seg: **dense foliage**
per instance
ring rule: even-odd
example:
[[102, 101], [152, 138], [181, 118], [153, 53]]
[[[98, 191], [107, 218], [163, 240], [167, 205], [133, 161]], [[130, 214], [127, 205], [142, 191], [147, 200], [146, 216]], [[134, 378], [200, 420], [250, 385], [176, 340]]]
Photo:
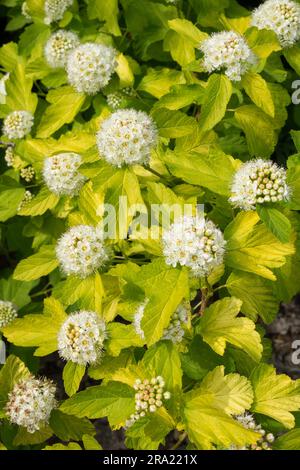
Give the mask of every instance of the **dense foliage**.
[[289, 0], [268, 0], [254, 12], [232, 0], [1, 0], [1, 16], [6, 18], [7, 41], [0, 49], [0, 117], [2, 121], [0, 195], [1, 264], [0, 297], [1, 367], [0, 374], [0, 445], [2, 449], [101, 449], [96, 437], [97, 419], [106, 417], [112, 430], [125, 428], [127, 448], [156, 450], [174, 430], [189, 449], [296, 449], [300, 447], [300, 382], [277, 372], [271, 363], [271, 346], [263, 327], [274, 320], [281, 301], [287, 302], [299, 291], [300, 261], [300, 142], [297, 75], [300, 71], [300, 3]]

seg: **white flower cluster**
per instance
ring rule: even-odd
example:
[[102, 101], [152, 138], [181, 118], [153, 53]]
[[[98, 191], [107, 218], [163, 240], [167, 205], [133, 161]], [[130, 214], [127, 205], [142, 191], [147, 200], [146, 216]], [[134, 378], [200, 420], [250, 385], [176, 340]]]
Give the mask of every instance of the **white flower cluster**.
[[5, 118], [3, 127], [3, 131], [4, 135], [10, 139], [21, 139], [25, 136], [30, 133], [34, 120], [32, 113], [23, 110], [21, 111], [13, 111]]
[[58, 30], [50, 36], [45, 46], [45, 57], [47, 62], [50, 67], [54, 68], [58, 68], [66, 66], [68, 56], [70, 52], [74, 49], [79, 46], [80, 42], [78, 36], [74, 33], [69, 31], [63, 30]]
[[139, 419], [145, 416], [147, 412], [153, 413], [159, 408], [163, 406], [163, 399], [168, 400], [171, 396], [170, 392], [164, 390], [165, 386], [165, 382], [162, 376], [158, 376], [149, 380], [147, 379], [143, 380], [137, 379], [134, 384], [134, 388], [137, 392], [135, 395], [135, 413], [131, 415], [129, 419], [126, 421], [125, 426], [127, 428], [131, 426]]
[[13, 148], [12, 146], [8, 146], [5, 152], [4, 158], [8, 167], [13, 167], [15, 163], [15, 157], [14, 153]]
[[81, 365], [94, 364], [98, 362], [102, 354], [104, 342], [106, 338], [106, 328], [105, 323], [96, 312], [90, 311], [80, 311], [69, 315], [68, 319], [63, 324], [58, 335], [58, 348], [60, 356], [65, 360]]
[[222, 32], [212, 34], [212, 36], [201, 43], [199, 49], [204, 53], [203, 64], [205, 70], [210, 73], [216, 70], [224, 70], [227, 77], [233, 81], [241, 81], [242, 75], [246, 73], [256, 61], [256, 57], [249, 47], [245, 39], [237, 33], [232, 31]]
[[25, 181], [29, 183], [30, 182], [34, 179], [35, 175], [35, 171], [33, 167], [31, 166], [27, 166], [29, 167], [23, 168], [20, 171], [20, 175]]
[[144, 164], [148, 163], [150, 157], [151, 149], [156, 145], [158, 136], [156, 127], [150, 116], [143, 112], [132, 109], [124, 109], [115, 112], [107, 119], [103, 122], [97, 135], [97, 143], [100, 156], [104, 158], [109, 163], [117, 167], [125, 165]]
[[184, 336], [185, 331], [184, 327], [188, 324], [190, 312], [189, 304], [187, 302], [180, 305], [173, 314], [171, 318], [169, 326], [164, 330], [163, 334], [162, 339], [169, 340], [176, 344], [181, 342]]
[[275, 439], [274, 435], [271, 433], [267, 433], [260, 425], [256, 423], [252, 414], [246, 412], [245, 414], [239, 415], [235, 417], [236, 421], [244, 427], [244, 428], [252, 430], [257, 433], [261, 434], [261, 437], [256, 444], [254, 444], [240, 448], [234, 445], [231, 445], [229, 450], [272, 450], [271, 445]]
[[222, 233], [212, 222], [199, 217], [184, 216], [175, 221], [168, 230], [164, 231], [162, 238], [163, 253], [167, 264], [176, 267], [178, 263], [182, 266], [187, 266], [195, 277], [203, 277], [208, 275], [218, 266], [222, 264], [225, 250], [225, 241]]
[[18, 315], [16, 307], [12, 302], [8, 301], [0, 300], [0, 328], [6, 327], [8, 325], [15, 319]]
[[286, 171], [271, 161], [267, 161], [262, 159], [247, 161], [238, 169], [234, 176], [231, 188], [231, 196], [229, 200], [234, 206], [246, 211], [251, 210], [255, 210], [257, 204], [262, 204], [268, 202], [276, 202], [289, 200], [290, 190], [286, 182]]
[[32, 191], [26, 190], [24, 194], [23, 198], [20, 203], [17, 209], [17, 211], [21, 211], [34, 197], [34, 195], [30, 192]]
[[111, 108], [115, 110], [119, 108], [122, 104], [122, 102], [123, 98], [122, 93], [117, 91], [118, 92], [111, 93], [107, 95], [107, 103]]
[[109, 259], [109, 254], [108, 250], [104, 244], [103, 237], [103, 233], [101, 230], [89, 225], [78, 225], [70, 228], [67, 232], [63, 234], [57, 244], [56, 250], [56, 254], [62, 269], [66, 275], [75, 275], [81, 278], [85, 278], [93, 273], [99, 268], [105, 266]]
[[252, 25], [257, 27], [259, 29], [267, 29], [275, 32], [282, 47], [289, 47], [295, 44], [300, 38], [300, 5], [294, 1], [290, 0], [268, 0], [254, 10], [252, 17]]
[[44, 8], [45, 14], [44, 23], [49, 25], [53, 22], [56, 22], [62, 19], [66, 10], [73, 4], [73, 0], [45, 0]]
[[144, 314], [145, 309], [149, 301], [150, 300], [146, 298], [137, 308], [134, 315], [133, 325], [136, 333], [138, 335], [143, 339], [145, 339], [145, 335], [143, 330], [141, 326], [141, 324]]
[[29, 433], [33, 433], [41, 429], [44, 425], [48, 423], [50, 416], [52, 410], [57, 406], [57, 402], [55, 398], [56, 388], [51, 380], [35, 378], [31, 376], [16, 383], [8, 397], [8, 401], [5, 408], [6, 414], [10, 422], [26, 428]]
[[43, 176], [46, 184], [50, 191], [58, 195], [65, 195], [74, 196], [78, 193], [86, 180], [84, 176], [79, 173], [78, 169], [81, 164], [81, 156], [78, 154], [70, 152], [71, 153], [61, 153], [45, 159], [43, 169]]
[[21, 12], [23, 16], [24, 16], [26, 20], [30, 21], [32, 20], [29, 9], [28, 5], [26, 1], [24, 1], [21, 6]]
[[112, 47], [100, 44], [92, 43], [85, 43], [72, 50], [68, 55], [67, 66], [66, 68], [69, 82], [77, 91], [91, 95], [96, 94], [99, 90], [107, 85], [117, 65], [116, 58], [116, 52]]

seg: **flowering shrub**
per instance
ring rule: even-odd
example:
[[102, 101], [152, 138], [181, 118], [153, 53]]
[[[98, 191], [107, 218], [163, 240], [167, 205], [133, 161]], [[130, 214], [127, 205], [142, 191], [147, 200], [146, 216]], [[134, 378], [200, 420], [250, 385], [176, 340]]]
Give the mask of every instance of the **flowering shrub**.
[[0, 220], [1, 224], [0, 337], [0, 447], [4, 449], [101, 449], [99, 419], [106, 418], [112, 430], [123, 429], [126, 448], [154, 450], [166, 446], [166, 438], [171, 432], [190, 449], [300, 449], [300, 382], [276, 371], [271, 360], [271, 347], [263, 326], [274, 321], [281, 301], [288, 302], [299, 290], [300, 262], [300, 152], [299, 109], [291, 103], [300, 66], [300, 1], [268, 0], [253, 11], [231, 0], [1, 0], [1, 14], [7, 17], [7, 38], [0, 49], [0, 106], [1, 130]]

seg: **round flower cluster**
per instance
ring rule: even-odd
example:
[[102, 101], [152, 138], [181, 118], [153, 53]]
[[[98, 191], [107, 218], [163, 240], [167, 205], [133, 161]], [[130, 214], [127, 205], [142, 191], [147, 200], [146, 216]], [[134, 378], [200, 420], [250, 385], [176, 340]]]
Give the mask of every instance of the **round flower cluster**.
[[119, 108], [121, 106], [123, 98], [122, 93], [118, 92], [114, 92], [116, 93], [111, 93], [108, 95], [107, 96], [107, 103], [111, 108], [115, 110]]
[[109, 255], [108, 250], [104, 244], [103, 239], [103, 233], [101, 230], [91, 226], [85, 225], [78, 225], [71, 228], [59, 239], [56, 249], [56, 254], [62, 268], [66, 275], [75, 275], [85, 279], [99, 268], [105, 266], [109, 259]]
[[20, 171], [20, 173], [21, 177], [27, 182], [29, 183], [30, 182], [34, 179], [35, 175], [35, 171], [33, 167], [31, 166], [27, 166], [29, 167], [23, 168]]
[[257, 159], [244, 163], [235, 174], [233, 180], [231, 188], [231, 196], [229, 200], [234, 206], [246, 211], [251, 210], [255, 210], [257, 204], [262, 204], [266, 202], [276, 202], [289, 200], [290, 190], [286, 182], [286, 171], [271, 161], [267, 161], [262, 159]]
[[231, 445], [229, 450], [272, 450], [271, 444], [274, 442], [275, 438], [272, 433], [268, 433], [263, 429], [262, 429], [261, 425], [256, 424], [253, 415], [249, 413], [245, 413], [235, 417], [236, 421], [244, 427], [244, 428], [253, 430], [255, 432], [260, 433], [261, 437], [256, 444], [254, 444], [240, 448], [234, 445]]
[[6, 327], [8, 325], [18, 316], [17, 310], [15, 306], [12, 302], [0, 300], [0, 328]]
[[208, 275], [218, 266], [222, 264], [225, 250], [225, 241], [222, 233], [212, 222], [199, 217], [184, 216], [175, 221], [171, 226], [169, 230], [165, 230], [162, 237], [162, 244], [163, 252], [167, 264], [176, 267], [178, 263], [182, 266], [186, 266], [191, 269], [192, 273], [195, 277], [203, 277]]
[[252, 18], [252, 25], [255, 26], [259, 29], [267, 29], [275, 32], [282, 47], [289, 47], [295, 44], [300, 38], [300, 5], [294, 1], [290, 0], [267, 0], [267, 1], [254, 10]]
[[26, 1], [22, 3], [21, 8], [21, 12], [23, 16], [24, 16], [26, 20], [30, 21], [32, 20], [29, 9], [27, 2]]
[[49, 25], [53, 22], [56, 22], [62, 19], [66, 10], [73, 4], [73, 0], [45, 0], [44, 8], [45, 14], [44, 23]]
[[149, 162], [151, 150], [157, 143], [157, 129], [152, 119], [146, 113], [132, 109], [124, 109], [115, 112], [106, 120], [102, 124], [97, 136], [97, 143], [100, 156], [104, 158], [109, 163], [119, 168], [124, 165], [145, 164]]
[[30, 192], [32, 191], [26, 190], [24, 194], [23, 198], [20, 203], [17, 209], [17, 211], [21, 211], [34, 197], [34, 195]]
[[63, 324], [58, 335], [58, 348], [60, 356], [65, 360], [82, 365], [93, 364], [98, 362], [102, 354], [104, 342], [106, 338], [106, 331], [105, 322], [101, 320], [96, 312], [90, 311], [81, 311], [70, 314], [68, 318]]
[[126, 422], [125, 427], [129, 427], [133, 425], [135, 421], [145, 416], [148, 411], [153, 413], [159, 408], [163, 406], [163, 399], [168, 400], [171, 396], [170, 392], [164, 390], [165, 386], [165, 382], [162, 376], [158, 376], [150, 380], [150, 381], [146, 379], [142, 381], [139, 379], [136, 380], [133, 387], [137, 392], [135, 395], [135, 411]]
[[4, 158], [8, 167], [13, 167], [15, 163], [15, 158], [13, 148], [12, 146], [8, 146], [5, 152]]
[[190, 311], [189, 305], [188, 303], [184, 303], [179, 306], [173, 314], [171, 318], [169, 326], [164, 330], [162, 338], [166, 340], [170, 340], [174, 343], [180, 343], [183, 338], [185, 333], [184, 328], [188, 323]]
[[79, 173], [78, 169], [81, 164], [81, 156], [78, 154], [70, 152], [71, 153], [61, 153], [45, 159], [43, 169], [43, 174], [44, 180], [49, 190], [58, 195], [66, 195], [73, 196], [77, 194], [86, 180], [84, 176]]
[[9, 114], [4, 120], [3, 131], [4, 135], [10, 139], [21, 139], [28, 134], [29, 134], [33, 125], [33, 116], [30, 112], [21, 110], [23, 111], [14, 111]]
[[74, 33], [69, 31], [61, 30], [56, 31], [58, 32], [53, 33], [46, 43], [45, 48], [45, 56], [46, 60], [50, 67], [55, 68], [63, 67], [66, 65], [68, 56], [70, 52], [74, 49], [79, 46], [80, 42], [78, 36]]
[[246, 73], [256, 61], [256, 57], [249, 47], [244, 38], [240, 35], [232, 31], [224, 32], [215, 33], [209, 38], [201, 43], [199, 49], [204, 53], [203, 64], [205, 70], [210, 73], [216, 70], [225, 70], [225, 74], [231, 81], [241, 81], [242, 75]]
[[17, 383], [15, 385], [9, 394], [7, 403], [5, 408], [6, 414], [11, 423], [25, 427], [30, 434], [41, 429], [44, 425], [48, 423], [50, 416], [52, 410], [57, 406], [57, 402], [55, 398], [56, 388], [51, 380], [44, 379], [40, 379], [30, 376], [29, 378], [23, 379]]
[[107, 85], [117, 65], [116, 58], [116, 51], [111, 47], [94, 43], [85, 43], [72, 50], [68, 55], [67, 66], [67, 73], [69, 82], [77, 91], [91, 95], [96, 94], [99, 90]]

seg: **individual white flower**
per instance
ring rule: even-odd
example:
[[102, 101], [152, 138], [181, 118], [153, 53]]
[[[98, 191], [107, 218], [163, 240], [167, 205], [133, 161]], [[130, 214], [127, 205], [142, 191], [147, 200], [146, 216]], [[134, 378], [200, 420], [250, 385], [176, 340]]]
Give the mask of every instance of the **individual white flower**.
[[57, 402], [55, 398], [56, 388], [52, 381], [44, 378], [41, 379], [31, 376], [17, 382], [8, 396], [8, 401], [5, 408], [6, 414], [11, 423], [24, 427], [30, 434], [40, 430], [44, 425], [48, 423], [50, 416], [52, 410], [57, 406]]
[[290, 196], [290, 190], [286, 182], [286, 173], [285, 169], [281, 168], [275, 163], [261, 159], [249, 161], [241, 165], [235, 174], [233, 180], [231, 187], [231, 196], [229, 200], [234, 206], [246, 211], [251, 210], [255, 210], [257, 204], [261, 204], [271, 202], [287, 201]]
[[227, 77], [231, 80], [236, 81], [241, 81], [242, 75], [246, 73], [256, 61], [256, 57], [249, 47], [245, 39], [237, 33], [233, 31], [229, 31], [227, 32], [221, 32], [212, 34], [211, 36], [200, 44], [199, 49], [204, 53], [203, 64], [205, 70], [210, 73], [216, 70], [224, 70]]
[[67, 319], [63, 324], [58, 335], [58, 350], [61, 357], [65, 360], [81, 365], [94, 364], [98, 362], [102, 355], [104, 342], [106, 338], [106, 328], [105, 323], [96, 312], [90, 311], [80, 311], [69, 315]]
[[12, 146], [9, 146], [5, 151], [5, 153], [4, 158], [8, 167], [13, 167], [15, 163], [15, 158], [14, 151]]
[[164, 329], [162, 339], [169, 340], [176, 344], [181, 342], [184, 336], [185, 331], [184, 328], [188, 324], [190, 313], [190, 309], [189, 305], [186, 301], [185, 303], [179, 305], [179, 306], [173, 314], [168, 327]]
[[156, 145], [158, 136], [156, 127], [151, 117], [141, 111], [137, 111], [133, 109], [123, 109], [115, 112], [107, 119], [103, 122], [97, 135], [97, 143], [100, 156], [104, 158], [109, 163], [117, 167], [124, 165], [145, 164], [149, 161], [152, 148]]
[[52, 22], [56, 22], [62, 19], [66, 10], [73, 4], [73, 0], [45, 0], [44, 9], [45, 14], [44, 23], [47, 24], [51, 24]]
[[184, 216], [175, 221], [168, 230], [163, 231], [162, 242], [163, 253], [167, 264], [176, 267], [177, 265], [186, 266], [191, 269], [192, 274], [196, 277], [202, 277], [207, 276], [218, 266], [222, 264], [225, 250], [225, 241], [222, 233], [212, 222], [199, 217]]
[[0, 300], [0, 328], [6, 327], [7, 326], [16, 318], [17, 318], [18, 314], [16, 306], [11, 302], [9, 301]]
[[4, 120], [3, 131], [4, 135], [10, 139], [21, 139], [31, 132], [34, 120], [32, 113], [23, 110], [21, 111], [14, 111], [9, 114]]
[[22, 3], [21, 10], [22, 15], [24, 16], [26, 20], [30, 21], [32, 20], [29, 9], [27, 2], [26, 1]]
[[23, 198], [20, 203], [17, 209], [18, 212], [22, 210], [34, 197], [34, 195], [30, 192], [32, 191], [26, 190], [24, 194]]
[[139, 419], [145, 416], [147, 412], [154, 413], [158, 409], [163, 406], [163, 400], [168, 400], [171, 396], [170, 392], [164, 390], [165, 388], [165, 382], [162, 376], [157, 376], [150, 380], [146, 379], [142, 381], [143, 380], [137, 379], [135, 382], [133, 387], [136, 391], [135, 398], [135, 411], [125, 423], [125, 427], [127, 428], [131, 426]]
[[50, 67], [54, 68], [58, 68], [66, 66], [68, 56], [70, 52], [74, 49], [79, 46], [80, 42], [78, 36], [74, 33], [70, 31], [62, 30], [58, 30], [50, 36], [45, 46], [45, 56], [46, 60]]
[[70, 152], [71, 153], [61, 153], [45, 159], [43, 169], [43, 176], [46, 184], [50, 191], [58, 195], [66, 195], [73, 196], [77, 194], [86, 180], [84, 176], [80, 174], [78, 170], [81, 163], [81, 156], [78, 154]]
[[112, 47], [100, 44], [90, 42], [80, 45], [68, 54], [67, 66], [66, 68], [69, 82], [77, 91], [91, 95], [96, 94], [99, 90], [107, 85], [117, 65], [116, 58], [116, 52]]
[[114, 92], [107, 95], [107, 103], [111, 108], [115, 110], [121, 107], [123, 98], [122, 93], [118, 92]]
[[29, 183], [30, 182], [34, 179], [35, 175], [35, 171], [33, 167], [31, 166], [27, 166], [29, 167], [23, 168], [20, 171], [20, 175], [25, 181]]
[[108, 249], [104, 244], [102, 230], [88, 225], [78, 225], [70, 228], [67, 232], [63, 234], [57, 244], [56, 250], [56, 254], [62, 269], [66, 275], [75, 275], [81, 278], [84, 278], [90, 275], [99, 268], [103, 268], [109, 260], [109, 254]]
[[294, 45], [300, 38], [300, 5], [294, 1], [290, 0], [268, 0], [253, 11], [252, 20], [252, 25], [255, 26], [259, 29], [267, 29], [275, 32], [282, 47], [289, 47]]
[[248, 446], [238, 447], [236, 445], [232, 444], [228, 450], [272, 450], [271, 445], [274, 442], [275, 438], [272, 433], [268, 433], [263, 429], [261, 425], [256, 423], [253, 415], [249, 413], [245, 412], [244, 414], [240, 415], [234, 417], [235, 420], [245, 428], [256, 432], [262, 436], [258, 439], [257, 443]]

